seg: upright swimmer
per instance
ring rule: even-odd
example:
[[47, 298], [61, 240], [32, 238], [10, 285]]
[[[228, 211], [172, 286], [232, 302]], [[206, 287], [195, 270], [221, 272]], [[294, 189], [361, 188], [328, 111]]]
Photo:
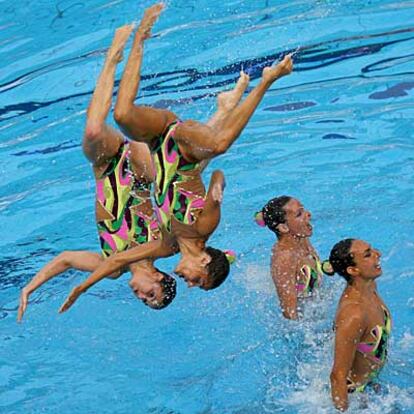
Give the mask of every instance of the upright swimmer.
[[269, 201], [255, 217], [258, 224], [267, 227], [276, 234], [277, 240], [272, 249], [271, 266], [271, 274], [278, 295], [283, 316], [289, 319], [298, 319], [300, 312], [300, 305], [303, 299], [311, 296], [320, 285], [322, 278], [321, 264], [318, 255], [309, 240], [313, 230], [310, 220], [312, 215], [305, 209], [298, 199], [288, 196], [280, 196]]
[[202, 182], [200, 173], [202, 164], [227, 150], [240, 134], [269, 87], [278, 79], [292, 71], [292, 62], [289, 55], [275, 67], [265, 67], [261, 80], [242, 103], [239, 102], [248, 84], [249, 78], [243, 72], [233, 91], [221, 93], [218, 97], [218, 112], [205, 124], [193, 121], [180, 121], [176, 115], [169, 111], [134, 104], [139, 84], [144, 42], [150, 35], [151, 29], [163, 8], [163, 4], [156, 4], [145, 11], [144, 16], [135, 34], [133, 45], [120, 85], [115, 111], [115, 119], [122, 130], [133, 140], [147, 143], [150, 147], [156, 167], [155, 209], [164, 233], [169, 234], [168, 243], [165, 239], [115, 255], [108, 260], [83, 284], [74, 290], [60, 310], [66, 311], [79, 295], [102, 278], [130, 262], [147, 257], [156, 258], [169, 252], [173, 255], [178, 247], [181, 257], [175, 272], [184, 278], [190, 287], [197, 286], [206, 290], [218, 287], [229, 274], [229, 265], [225, 252], [206, 246], [206, 242], [220, 222], [220, 207], [224, 186], [224, 175], [218, 171], [213, 173], [207, 193]]
[[382, 270], [380, 261], [381, 253], [366, 242], [358, 239], [345, 239], [336, 244], [331, 251], [329, 261], [334, 271], [346, 279], [347, 285], [341, 297], [336, 314], [335, 325], [335, 347], [334, 362], [331, 374], [331, 387], [332, 399], [335, 407], [341, 411], [346, 411], [348, 407], [348, 393], [361, 392], [369, 385], [375, 382], [386, 361], [388, 352], [388, 341], [391, 331], [391, 316], [387, 307], [377, 292], [376, 279], [381, 276]]
[[[150, 154], [146, 144], [129, 142], [118, 132], [105, 123], [111, 104], [116, 66], [122, 59], [122, 53], [133, 27], [125, 26], [116, 30], [112, 44], [107, 53], [106, 59], [87, 112], [87, 120], [83, 142], [83, 152], [92, 165], [96, 183], [96, 219], [101, 249], [101, 253], [85, 251], [66, 251], [61, 253], [41, 269], [26, 287], [22, 288], [18, 317], [19, 322], [25, 313], [30, 295], [47, 281], [69, 269], [74, 269], [90, 272], [96, 270], [103, 261], [114, 253], [160, 238], [160, 233], [150, 198], [150, 190], [154, 175]], [[138, 263], [132, 263], [128, 266], [132, 276], [129, 283], [136, 296], [152, 308], [160, 309], [168, 305], [175, 296], [176, 283], [172, 277], [154, 267], [151, 260], [143, 260]], [[107, 276], [114, 278], [120, 276], [124, 268]]]

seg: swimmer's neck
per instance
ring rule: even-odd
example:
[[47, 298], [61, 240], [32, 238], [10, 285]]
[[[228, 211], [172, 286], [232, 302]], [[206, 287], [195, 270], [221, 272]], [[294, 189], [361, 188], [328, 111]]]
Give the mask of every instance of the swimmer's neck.
[[179, 249], [182, 255], [197, 255], [201, 253], [205, 248], [205, 241], [201, 239], [189, 238], [183, 238], [177, 237], [177, 242], [179, 246]]
[[306, 248], [307, 244], [306, 243], [307, 237], [299, 237], [295, 235], [288, 233], [284, 233], [279, 237], [278, 242], [279, 247], [285, 249], [301, 249]]
[[350, 284], [350, 288], [357, 291], [358, 292], [364, 296], [369, 295], [376, 294], [377, 291], [377, 287], [375, 279], [364, 279], [360, 277], [357, 277], [353, 279], [352, 284]]
[[133, 263], [131, 266], [133, 269], [137, 269], [151, 271], [155, 269], [154, 264], [154, 260], [151, 258], [147, 258], [149, 259], [143, 259], [138, 262]]
[[130, 283], [139, 283], [145, 280], [152, 282], [160, 282], [163, 277], [154, 266], [154, 259], [144, 259], [140, 261], [133, 264], [131, 270], [131, 276]]

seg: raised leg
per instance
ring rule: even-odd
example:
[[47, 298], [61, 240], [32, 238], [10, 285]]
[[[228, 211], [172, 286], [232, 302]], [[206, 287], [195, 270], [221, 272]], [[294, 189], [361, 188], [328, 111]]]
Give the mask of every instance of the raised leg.
[[276, 80], [292, 72], [293, 63], [290, 56], [286, 56], [276, 67], [265, 67], [260, 83], [253, 89], [242, 103], [229, 112], [227, 116], [221, 116], [217, 117], [213, 124], [202, 124], [192, 121], [185, 122], [178, 127], [176, 131], [176, 138], [182, 148], [188, 159], [201, 160], [211, 158], [225, 152], [239, 136], [262, 99], [265, 93]]
[[228, 117], [225, 118], [222, 125], [217, 125], [221, 129], [223, 134], [222, 139], [222, 145], [226, 150], [241, 133], [264, 96], [265, 93], [276, 80], [286, 75], [290, 74], [293, 68], [293, 64], [290, 55], [288, 55], [276, 66], [266, 67], [264, 68], [261, 81], [249, 94], [246, 99], [231, 112]]
[[235, 86], [232, 90], [219, 93], [217, 97], [217, 111], [213, 115], [207, 122], [207, 125], [213, 127], [223, 121], [230, 113], [239, 103], [249, 83], [249, 76], [242, 71], [238, 80]]
[[115, 119], [122, 131], [132, 140], [144, 142], [150, 144], [154, 138], [162, 133], [168, 124], [177, 118], [172, 112], [144, 106], [138, 106], [134, 104], [135, 98], [138, 91], [140, 80], [140, 74], [143, 56], [144, 42], [150, 35], [152, 27], [159, 16], [163, 8], [163, 4], [159, 3], [147, 9], [135, 34], [131, 51], [123, 74], [118, 93], [118, 96], [115, 108]]
[[123, 50], [133, 28], [132, 25], [127, 25], [117, 29], [114, 36], [111, 47], [109, 48], [103, 68], [97, 82], [87, 113], [87, 120], [83, 142], [83, 149], [86, 156], [93, 164], [96, 167], [101, 165], [116, 154], [123, 139], [121, 134], [106, 124], [105, 121], [110, 110], [114, 84], [115, 73], [117, 65], [122, 59]]

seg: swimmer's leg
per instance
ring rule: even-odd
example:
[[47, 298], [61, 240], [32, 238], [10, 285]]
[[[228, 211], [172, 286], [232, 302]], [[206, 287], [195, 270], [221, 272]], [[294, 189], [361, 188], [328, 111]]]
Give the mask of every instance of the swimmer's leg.
[[[242, 71], [238, 80], [235, 86], [232, 90], [228, 91], [222, 92], [217, 96], [217, 110], [207, 122], [206, 125], [212, 127], [222, 122], [239, 103], [248, 85], [249, 81], [249, 76]], [[205, 169], [210, 162], [211, 158], [204, 158], [200, 164], [201, 172]]]
[[242, 71], [238, 80], [235, 86], [232, 90], [219, 93], [217, 97], [217, 111], [213, 115], [207, 122], [207, 125], [214, 126], [219, 123], [223, 121], [225, 117], [229, 115], [232, 110], [237, 107], [248, 85], [250, 80], [248, 75]]
[[170, 111], [153, 108], [146, 106], [138, 106], [133, 104], [139, 88], [141, 67], [143, 56], [144, 42], [150, 36], [150, 32], [152, 27], [162, 10], [162, 5], [158, 4], [146, 10], [139, 26], [135, 34], [131, 51], [123, 74], [118, 93], [114, 116], [117, 123], [124, 133], [133, 140], [138, 141], [145, 142], [149, 144], [166, 129], [167, 125], [177, 119], [176, 115]]
[[87, 113], [87, 121], [83, 141], [83, 149], [86, 156], [92, 163], [94, 167], [98, 167], [104, 164], [117, 153], [119, 148], [123, 141], [122, 134], [106, 124], [105, 121], [110, 110], [114, 84], [115, 73], [117, 65], [122, 59], [123, 50], [128, 39], [133, 29], [132, 25], [127, 25], [117, 29], [114, 36], [111, 46], [108, 50], [103, 68], [97, 82]]
[[221, 145], [223, 150], [227, 150], [234, 141], [239, 136], [262, 99], [265, 93], [276, 80], [291, 73], [293, 66], [293, 64], [290, 56], [286, 56], [278, 65], [264, 68], [261, 81], [249, 94], [243, 102], [234, 109], [219, 127], [221, 128], [221, 137], [222, 141]]
[[212, 158], [227, 151], [227, 150], [238, 137], [244, 128], [268, 89], [276, 80], [292, 72], [292, 61], [290, 56], [286, 56], [277, 66], [264, 68], [262, 78], [260, 82], [249, 94], [244, 101], [231, 111], [228, 116], [222, 117], [212, 125], [205, 125], [192, 121], [187, 121], [177, 127], [175, 137], [177, 141], [187, 148], [186, 152], [191, 154], [194, 159], [200, 160]]

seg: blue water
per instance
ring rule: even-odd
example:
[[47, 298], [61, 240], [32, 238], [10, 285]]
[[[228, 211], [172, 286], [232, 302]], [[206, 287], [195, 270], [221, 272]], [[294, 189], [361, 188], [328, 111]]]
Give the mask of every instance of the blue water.
[[[413, 142], [414, 48], [414, 3], [410, 1], [375, 0], [220, 1], [171, 0], [146, 46], [140, 102], [170, 108], [184, 118], [206, 120], [215, 108], [215, 93], [233, 84], [241, 68], [249, 71], [254, 87], [263, 67], [289, 51], [295, 51], [295, 72], [272, 87], [239, 140], [228, 153], [213, 161], [206, 173], [206, 181], [213, 167], [225, 170], [227, 182], [222, 222], [211, 242], [219, 247], [236, 249], [239, 257], [226, 284], [211, 293], [188, 288], [179, 280], [177, 299], [163, 312], [150, 311], [131, 295], [126, 276], [116, 282], [105, 281], [91, 290], [64, 316], [56, 313], [67, 293], [87, 275], [70, 271], [35, 292], [22, 325], [15, 323], [19, 291], [44, 264], [63, 249], [98, 249], [94, 217], [94, 185], [91, 170], [83, 156], [80, 145], [87, 106], [115, 27], [140, 18], [149, 1], [22, 1], [0, 0], [0, 208], [1, 248], [0, 285], [0, 413], [138, 413], [167, 414], [334, 413], [329, 396], [329, 374], [332, 362], [332, 320], [343, 283], [338, 277], [325, 281], [320, 300], [308, 307], [306, 319], [298, 324], [282, 320], [269, 273], [269, 256], [273, 236], [253, 223], [252, 214], [274, 195], [289, 194], [298, 197], [313, 214], [314, 230], [313, 243], [323, 258], [338, 239], [351, 236], [367, 240], [382, 251], [384, 273], [379, 282], [380, 292], [395, 318], [389, 362], [382, 374], [383, 393], [369, 396], [369, 405], [353, 394], [349, 413], [414, 413], [414, 220], [414, 146]], [[163, 269], [172, 269], [177, 258], [161, 262]]]

